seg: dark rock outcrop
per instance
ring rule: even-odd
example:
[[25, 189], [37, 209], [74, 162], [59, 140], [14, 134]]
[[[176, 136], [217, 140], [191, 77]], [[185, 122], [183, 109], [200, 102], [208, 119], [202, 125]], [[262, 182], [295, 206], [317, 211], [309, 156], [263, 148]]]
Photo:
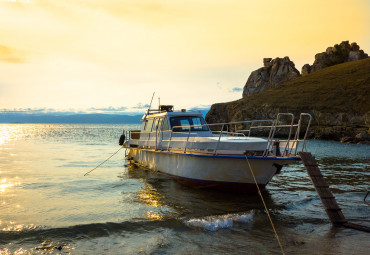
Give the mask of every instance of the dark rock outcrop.
[[[339, 65], [326, 68], [319, 72], [315, 72], [309, 75], [296, 78], [277, 87], [255, 95], [246, 97], [232, 102], [213, 104], [206, 117], [207, 124], [233, 122], [257, 119], [261, 120], [265, 119], [275, 119], [278, 113], [286, 112], [290, 112], [297, 116], [303, 112], [311, 113], [313, 120], [310, 130], [309, 138], [341, 141], [348, 143], [363, 143], [370, 144], [370, 72], [370, 58], [357, 61], [353, 61]], [[272, 61], [270, 59], [265, 59], [266, 64]]]
[[305, 64], [302, 68], [301, 74], [303, 75], [301, 76], [311, 73], [311, 66], [309, 64]]
[[334, 47], [328, 47], [325, 52], [319, 53], [315, 55], [315, 60], [313, 65], [305, 64], [302, 68], [302, 76], [318, 70], [331, 66], [347, 62], [361, 60], [369, 57], [363, 50], [360, 50], [360, 47], [354, 42], [349, 45], [349, 41], [344, 41], [338, 45], [337, 43]]
[[249, 77], [244, 87], [243, 92], [243, 98], [251, 95], [256, 94], [268, 89], [273, 88], [285, 82], [296, 78], [300, 76], [299, 71], [295, 67], [294, 63], [290, 60], [288, 56], [283, 58], [274, 58], [276, 59], [268, 58], [263, 58], [264, 67], [258, 69], [252, 72]]
[[[370, 121], [370, 112], [362, 115], [354, 113], [337, 113], [323, 112], [319, 111], [288, 108], [279, 108], [266, 104], [260, 106], [259, 108], [246, 106], [247, 102], [236, 101], [232, 103], [227, 103], [213, 104], [206, 117], [207, 123], [220, 123], [235, 122], [243, 120], [264, 119], [275, 119], [278, 113], [292, 112], [296, 116], [295, 121], [297, 123], [300, 112], [310, 112], [312, 119], [311, 127], [308, 134], [308, 138], [313, 139], [333, 140], [348, 143], [353, 143], [370, 144], [370, 137], [369, 133], [370, 129], [370, 123], [364, 125], [364, 123]], [[239, 109], [245, 109], [242, 111]], [[266, 132], [264, 135], [268, 135]]]

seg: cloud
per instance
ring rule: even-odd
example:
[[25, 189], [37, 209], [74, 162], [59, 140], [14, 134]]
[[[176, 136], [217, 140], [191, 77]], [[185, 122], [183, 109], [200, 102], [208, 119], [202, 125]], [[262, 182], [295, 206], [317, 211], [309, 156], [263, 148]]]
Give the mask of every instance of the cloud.
[[131, 108], [136, 109], [142, 109], [147, 110], [145, 109], [149, 108], [150, 105], [148, 104], [139, 103], [135, 106]]
[[4, 62], [15, 63], [22, 63], [26, 62], [24, 54], [25, 53], [20, 50], [18, 50], [4, 45], [0, 45], [0, 61]]
[[234, 92], [239, 92], [243, 91], [243, 88], [238, 87], [234, 87], [234, 89], [233, 87], [231, 91]]
[[33, 114], [40, 114], [51, 113], [58, 112], [54, 109], [50, 108], [42, 108], [36, 107], [38, 108], [21, 108], [5, 109], [7, 108], [0, 109], [0, 114], [3, 113], [16, 113]]
[[[29, 107], [81, 108], [86, 109], [93, 106], [104, 112], [115, 112], [123, 104], [133, 111], [144, 108], [136, 104], [140, 102], [149, 103], [153, 91], [160, 92], [162, 104], [174, 104], [176, 109], [192, 107], [200, 102], [206, 104], [236, 100], [241, 97], [241, 89], [232, 87], [245, 83], [248, 74], [261, 66], [262, 58], [290, 55], [298, 67], [313, 60], [314, 54], [345, 38], [354, 38], [363, 49], [369, 44], [366, 35], [369, 6], [364, 7], [360, 0], [336, 4], [334, 0], [305, 2], [293, 1], [255, 1], [235, 0], [230, 6], [230, 1], [188, 0], [171, 1], [165, 0], [28, 0], [0, 0], [0, 61], [1, 67], [0, 108]], [[27, 64], [12, 64], [22, 62], [27, 60]], [[153, 107], [157, 105], [157, 100], [153, 100]], [[106, 105], [117, 108], [105, 109]]]
[[[24, 108], [0, 108], [0, 114], [12, 114], [35, 115], [46, 115], [61, 116], [77, 114], [92, 114], [123, 115], [128, 115], [130, 116], [143, 114], [149, 107], [149, 104], [138, 103], [134, 106], [130, 107], [111, 107], [113, 106], [105, 107], [93, 107], [82, 109], [73, 108], [67, 109], [57, 109], [44, 107]], [[192, 111], [200, 111], [205, 114], [209, 111], [211, 105], [198, 105], [187, 110]], [[175, 110], [179, 110], [179, 108]]]
[[136, 106], [128, 108], [129, 107], [111, 107], [113, 106], [97, 108], [93, 107], [85, 109], [73, 109], [75, 108], [67, 109], [58, 109], [42, 107], [28, 108], [6, 108], [0, 109], [0, 114], [5, 114], [9, 113], [16, 114], [24, 114], [37, 115], [41, 114], [54, 115], [70, 115], [78, 113], [81, 114], [99, 113], [102, 114], [122, 114], [131, 115], [142, 114], [148, 107], [148, 105], [139, 105], [140, 107]]
[[102, 108], [97, 108], [93, 107], [88, 109], [87, 112], [91, 112], [108, 113], [115, 113], [124, 112], [129, 108], [125, 107], [116, 107], [108, 106], [110, 107]]
[[197, 105], [189, 109], [190, 110], [209, 110], [211, 106], [212, 105], [208, 105], [201, 104]]

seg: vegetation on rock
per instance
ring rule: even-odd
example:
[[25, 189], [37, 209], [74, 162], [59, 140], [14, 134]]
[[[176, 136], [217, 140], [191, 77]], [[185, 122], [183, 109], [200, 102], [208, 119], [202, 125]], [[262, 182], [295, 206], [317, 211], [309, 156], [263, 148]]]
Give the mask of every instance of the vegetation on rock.
[[370, 122], [370, 57], [362, 60], [344, 63], [325, 68], [301, 77], [286, 82], [274, 88], [266, 90], [258, 94], [252, 95], [233, 102], [217, 104], [213, 105], [206, 117], [207, 122], [212, 123], [218, 122], [239, 121], [249, 119], [271, 119], [275, 118], [278, 112], [292, 112], [297, 115], [301, 112], [308, 112], [312, 114], [314, 118], [311, 136], [316, 138], [352, 141], [360, 141], [357, 137], [368, 137]]
[[362, 114], [367, 113], [370, 109], [370, 58], [367, 59], [351, 62], [341, 64], [322, 69], [310, 74], [287, 82], [282, 86], [261, 92], [261, 93], [252, 97], [246, 98], [250, 107], [259, 105], [268, 104], [274, 107], [278, 107], [291, 108], [305, 110], [312, 110], [328, 112], [348, 112]]

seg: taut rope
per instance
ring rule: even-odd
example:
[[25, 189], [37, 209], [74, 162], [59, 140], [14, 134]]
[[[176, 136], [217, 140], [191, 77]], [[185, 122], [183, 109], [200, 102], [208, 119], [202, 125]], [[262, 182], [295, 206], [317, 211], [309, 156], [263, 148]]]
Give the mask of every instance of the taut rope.
[[252, 174], [252, 176], [257, 187], [258, 193], [260, 196], [264, 206], [266, 212], [269, 219], [275, 235], [275, 237], [277, 240], [281, 250], [282, 254], [285, 255], [283, 248], [276, 230], [270, 215], [263, 197], [257, 182], [253, 171], [247, 156], [245, 154], [246, 159], [248, 163], [248, 165]]
[[85, 176], [87, 175], [99, 167], [111, 158], [116, 154], [123, 148], [125, 147], [120, 147], [120, 149], [119, 149], [115, 152], [108, 158], [97, 166], [86, 173], [83, 175]]

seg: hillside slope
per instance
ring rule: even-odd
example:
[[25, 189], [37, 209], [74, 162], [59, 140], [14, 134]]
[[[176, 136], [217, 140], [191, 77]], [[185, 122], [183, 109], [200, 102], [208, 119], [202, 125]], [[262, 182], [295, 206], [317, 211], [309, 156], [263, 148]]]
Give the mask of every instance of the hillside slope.
[[370, 58], [367, 59], [335, 65], [295, 79], [285, 83], [279, 87], [272, 89], [232, 102], [212, 105], [210, 110], [206, 117], [207, 122], [211, 123], [220, 122], [237, 121], [249, 119], [267, 119], [275, 118], [277, 112], [292, 112], [297, 115], [301, 112], [308, 112], [312, 114], [314, 118], [312, 137], [331, 139], [337, 140], [348, 136], [353, 138], [361, 133], [363, 137], [368, 133], [370, 124]]

